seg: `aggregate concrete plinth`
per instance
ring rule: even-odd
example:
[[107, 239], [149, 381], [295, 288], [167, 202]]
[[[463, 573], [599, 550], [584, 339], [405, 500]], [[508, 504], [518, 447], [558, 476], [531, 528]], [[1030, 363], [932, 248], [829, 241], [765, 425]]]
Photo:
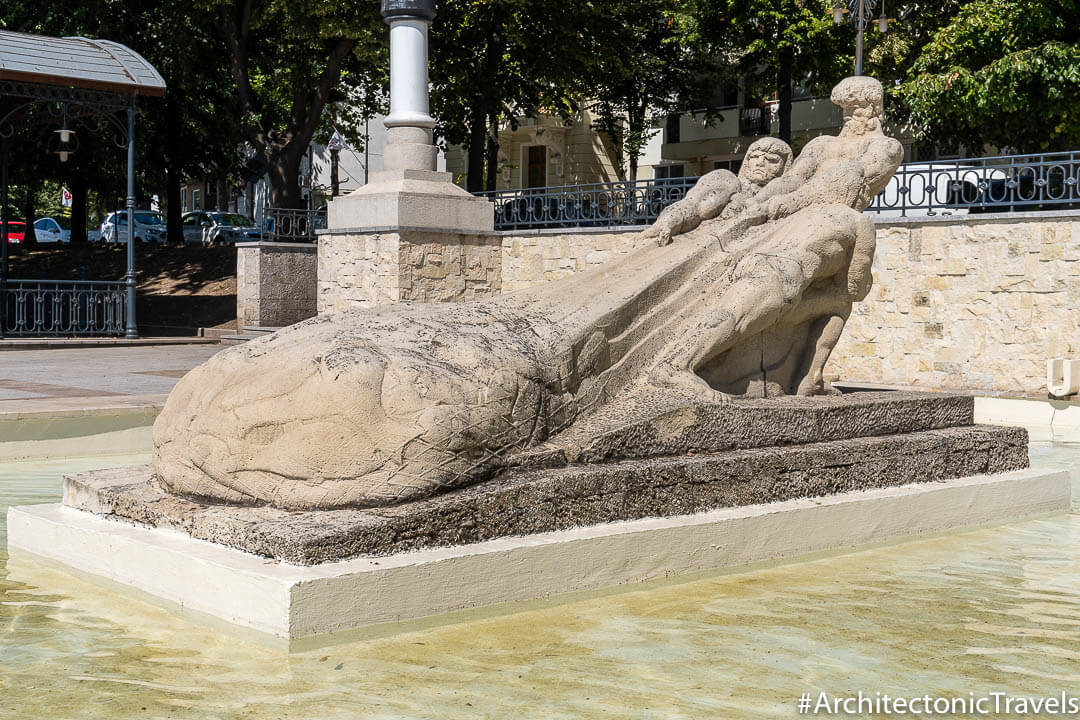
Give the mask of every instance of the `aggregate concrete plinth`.
[[179, 532], [118, 521], [60, 505], [12, 507], [8, 512], [8, 541], [13, 553], [25, 551], [226, 621], [284, 638], [300, 638], [462, 610], [784, 558], [1068, 511], [1070, 500], [1068, 472], [1030, 470], [838, 494], [677, 516], [616, 522], [471, 544], [305, 567], [270, 561], [252, 554], [195, 539]]
[[304, 565], [485, 541], [500, 537], [532, 534], [608, 522], [690, 514], [709, 510], [877, 487], [896, 486], [1027, 468], [1027, 432], [1018, 428], [970, 426], [786, 447], [761, 448], [540, 469], [515, 469], [500, 478], [426, 499], [380, 508], [300, 511], [209, 503], [170, 494], [156, 481], [149, 466], [79, 473], [65, 477], [64, 504], [76, 509], [151, 526], [178, 530], [198, 539], [210, 541], [266, 557]]

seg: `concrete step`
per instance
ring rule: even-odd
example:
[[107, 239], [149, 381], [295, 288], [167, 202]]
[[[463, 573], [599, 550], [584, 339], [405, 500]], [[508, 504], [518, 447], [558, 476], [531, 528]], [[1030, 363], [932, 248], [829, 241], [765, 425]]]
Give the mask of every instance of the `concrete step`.
[[225, 345], [234, 345], [243, 343], [257, 338], [264, 337], [282, 328], [278, 327], [245, 326], [242, 333], [226, 335], [221, 335], [220, 342]]

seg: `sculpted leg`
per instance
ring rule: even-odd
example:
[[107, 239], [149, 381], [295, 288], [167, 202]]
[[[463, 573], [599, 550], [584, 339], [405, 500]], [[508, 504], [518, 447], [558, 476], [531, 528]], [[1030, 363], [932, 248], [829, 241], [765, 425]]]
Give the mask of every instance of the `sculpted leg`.
[[823, 371], [828, 359], [836, 345], [845, 326], [847, 314], [837, 315], [821, 318], [815, 325], [815, 332], [819, 330], [808, 372], [799, 385], [797, 395], [806, 396], [835, 392], [825, 386]]

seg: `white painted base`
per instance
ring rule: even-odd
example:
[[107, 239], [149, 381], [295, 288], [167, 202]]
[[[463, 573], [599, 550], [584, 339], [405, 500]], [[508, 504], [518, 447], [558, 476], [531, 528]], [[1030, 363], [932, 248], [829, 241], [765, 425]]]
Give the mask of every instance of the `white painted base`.
[[177, 532], [124, 524], [58, 505], [11, 507], [7, 515], [9, 545], [233, 623], [284, 638], [299, 638], [523, 600], [845, 548], [1067, 511], [1070, 504], [1069, 478], [1066, 471], [1025, 471], [722, 510], [682, 517], [630, 521], [440, 549], [307, 567], [291, 566], [190, 538]]
[[1030, 441], [1035, 442], [1049, 442], [1080, 443], [1080, 404], [1060, 400], [992, 397], [975, 397], [975, 423], [986, 424], [1021, 426], [1028, 430]]

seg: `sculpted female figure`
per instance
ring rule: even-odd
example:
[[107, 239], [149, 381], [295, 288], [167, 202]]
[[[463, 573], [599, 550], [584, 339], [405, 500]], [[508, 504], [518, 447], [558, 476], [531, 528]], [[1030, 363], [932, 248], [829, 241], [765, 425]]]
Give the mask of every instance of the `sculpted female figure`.
[[820, 373], [854, 301], [869, 289], [874, 229], [860, 213], [900, 163], [900, 146], [880, 130], [881, 87], [870, 78], [851, 78], [837, 86], [832, 98], [845, 109], [845, 128], [839, 137], [813, 141], [814, 153], [758, 191], [731, 220], [708, 220], [665, 247], [650, 243], [618, 261], [574, 277], [484, 301], [453, 305], [403, 304], [315, 318], [219, 354], [181, 379], [154, 426], [155, 470], [160, 482], [174, 492], [226, 501], [298, 509], [392, 504], [482, 480], [506, 465], [514, 452], [540, 443], [605, 405], [633, 397], [644, 388], [663, 387], [697, 400], [724, 401], [727, 394], [765, 395], [822, 392]]

